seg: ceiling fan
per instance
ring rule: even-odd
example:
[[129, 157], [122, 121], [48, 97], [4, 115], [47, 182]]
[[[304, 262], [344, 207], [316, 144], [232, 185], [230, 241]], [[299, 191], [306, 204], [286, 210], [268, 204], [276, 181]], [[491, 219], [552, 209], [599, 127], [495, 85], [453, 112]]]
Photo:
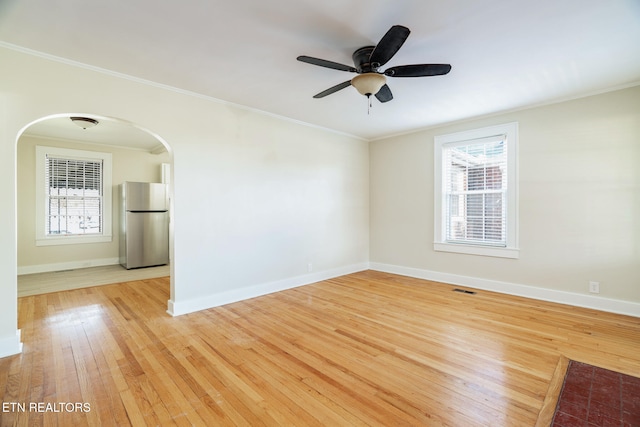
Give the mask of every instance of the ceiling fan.
[[376, 46], [367, 46], [359, 48], [353, 53], [352, 57], [355, 67], [308, 56], [298, 56], [296, 60], [314, 65], [359, 74], [352, 79], [336, 85], [317, 94], [312, 98], [322, 98], [352, 85], [363, 95], [369, 98], [372, 94], [381, 102], [387, 102], [393, 99], [392, 93], [386, 82], [386, 77], [419, 77], [445, 75], [451, 70], [451, 64], [419, 64], [395, 66], [382, 71], [378, 69], [388, 62], [398, 51], [409, 36], [410, 30], [404, 26], [394, 25], [387, 32]]

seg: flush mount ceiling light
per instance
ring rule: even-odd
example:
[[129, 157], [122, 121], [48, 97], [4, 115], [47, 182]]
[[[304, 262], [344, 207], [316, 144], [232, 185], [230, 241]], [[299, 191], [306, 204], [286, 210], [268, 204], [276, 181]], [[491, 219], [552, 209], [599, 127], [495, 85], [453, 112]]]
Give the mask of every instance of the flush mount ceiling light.
[[99, 123], [98, 120], [86, 117], [70, 117], [71, 121], [81, 128], [86, 129], [96, 126]]

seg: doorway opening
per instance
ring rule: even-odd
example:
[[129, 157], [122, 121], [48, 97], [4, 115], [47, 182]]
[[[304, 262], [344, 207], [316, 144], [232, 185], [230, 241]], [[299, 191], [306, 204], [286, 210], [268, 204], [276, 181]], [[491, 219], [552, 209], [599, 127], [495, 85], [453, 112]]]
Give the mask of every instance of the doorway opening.
[[[171, 276], [171, 299], [174, 294], [173, 271], [173, 220], [169, 224], [169, 264], [160, 266], [127, 270], [120, 265], [120, 208], [119, 187], [125, 181], [164, 183], [168, 190], [169, 217], [173, 218], [173, 153], [168, 143], [153, 132], [125, 120], [92, 114], [64, 113], [44, 117], [24, 126], [17, 139], [17, 244], [18, 297], [127, 281]], [[49, 151], [66, 154], [71, 161], [41, 161], [42, 154]], [[95, 167], [92, 158], [109, 158], [108, 162], [100, 162], [100, 167]], [[102, 192], [95, 190], [100, 182]], [[55, 196], [49, 196], [53, 187]]]

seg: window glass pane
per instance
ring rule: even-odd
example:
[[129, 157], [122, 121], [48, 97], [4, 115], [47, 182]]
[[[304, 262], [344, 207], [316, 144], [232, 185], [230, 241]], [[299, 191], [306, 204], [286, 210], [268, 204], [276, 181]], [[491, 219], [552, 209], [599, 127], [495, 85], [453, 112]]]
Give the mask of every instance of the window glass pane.
[[506, 245], [505, 225], [506, 221], [505, 202], [506, 178], [506, 149], [503, 139], [494, 138], [489, 141], [469, 141], [463, 144], [458, 143], [443, 147], [445, 184], [447, 225], [446, 236], [447, 241], [466, 243], [480, 243], [495, 245]]
[[475, 168], [468, 169], [468, 179], [467, 190], [481, 190], [485, 189], [485, 168], [479, 168], [475, 167]]
[[71, 159], [47, 156], [45, 164], [46, 193], [48, 197], [45, 228], [45, 234], [76, 234], [81, 235], [102, 233], [102, 161]]

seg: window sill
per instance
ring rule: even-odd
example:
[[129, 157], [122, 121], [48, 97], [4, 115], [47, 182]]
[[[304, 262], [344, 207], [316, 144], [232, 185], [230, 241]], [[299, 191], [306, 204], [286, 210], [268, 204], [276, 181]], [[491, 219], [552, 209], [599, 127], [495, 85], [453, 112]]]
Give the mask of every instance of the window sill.
[[36, 239], [36, 246], [53, 246], [57, 245], [78, 244], [103, 243], [112, 242], [112, 235], [88, 236], [76, 236], [72, 235], [70, 236], [49, 237]]
[[459, 253], [464, 254], [485, 256], [506, 258], [515, 259], [519, 259], [519, 249], [515, 248], [508, 248], [484, 246], [480, 246], [460, 244], [451, 243], [435, 242], [434, 245], [434, 250], [441, 252]]

